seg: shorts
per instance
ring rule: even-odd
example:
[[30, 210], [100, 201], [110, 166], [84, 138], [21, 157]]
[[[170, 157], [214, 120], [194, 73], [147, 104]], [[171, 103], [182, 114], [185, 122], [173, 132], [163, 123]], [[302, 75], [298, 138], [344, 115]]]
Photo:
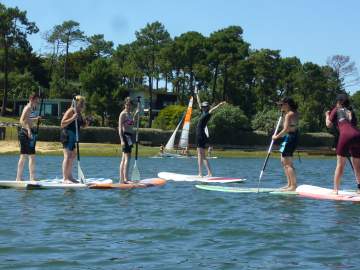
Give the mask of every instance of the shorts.
[[69, 151], [73, 151], [75, 149], [76, 143], [76, 134], [74, 131], [66, 129], [62, 129], [61, 132], [60, 139], [63, 145], [63, 148], [69, 150]]
[[208, 138], [205, 136], [199, 136], [201, 137], [197, 137], [196, 144], [197, 142], [197, 148], [203, 148], [203, 149], [207, 148]]
[[33, 135], [32, 139], [29, 139], [27, 129], [21, 128], [19, 132], [19, 136], [18, 136], [20, 144], [20, 154], [31, 155], [35, 155], [36, 137], [36, 133], [35, 135], [33, 128], [32, 131]]
[[349, 143], [344, 143], [341, 137], [340, 139], [336, 149], [336, 154], [343, 157], [347, 157], [350, 156], [356, 158], [360, 158], [360, 142], [357, 140], [350, 141]]
[[125, 132], [123, 135], [124, 141], [124, 145], [122, 147], [122, 152], [125, 153], [130, 153], [132, 152], [133, 142], [133, 135], [131, 133]]
[[279, 151], [281, 152], [281, 156], [284, 157], [292, 157], [297, 147], [298, 141], [298, 133], [296, 132], [290, 132], [292, 133], [288, 133], [284, 138], [280, 146], [280, 147]]

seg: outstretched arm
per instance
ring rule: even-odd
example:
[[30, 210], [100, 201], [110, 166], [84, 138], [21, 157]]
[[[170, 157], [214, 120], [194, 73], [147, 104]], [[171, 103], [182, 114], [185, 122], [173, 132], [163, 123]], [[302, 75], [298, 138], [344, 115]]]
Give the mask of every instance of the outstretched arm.
[[195, 88], [194, 92], [196, 95], [197, 102], [200, 109], [201, 109], [201, 101], [199, 95], [199, 91], [196, 85]]
[[221, 106], [227, 103], [224, 101], [215, 106], [210, 109], [209, 112], [210, 114]]

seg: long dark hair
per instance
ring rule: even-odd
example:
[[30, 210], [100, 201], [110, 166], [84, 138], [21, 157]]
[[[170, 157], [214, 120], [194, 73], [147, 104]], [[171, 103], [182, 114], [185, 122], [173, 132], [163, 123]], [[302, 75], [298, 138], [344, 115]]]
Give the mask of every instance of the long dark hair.
[[284, 97], [283, 99], [282, 97], [281, 103], [284, 104], [284, 103], [289, 105], [291, 111], [296, 112], [297, 112], [298, 106], [298, 104], [290, 97]]

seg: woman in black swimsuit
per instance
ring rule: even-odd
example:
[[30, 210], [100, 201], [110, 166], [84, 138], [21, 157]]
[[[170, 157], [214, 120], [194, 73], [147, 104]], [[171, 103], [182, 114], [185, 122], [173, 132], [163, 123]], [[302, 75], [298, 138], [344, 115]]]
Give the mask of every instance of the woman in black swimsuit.
[[225, 101], [220, 103], [212, 108], [211, 109], [208, 102], [201, 102], [201, 101], [197, 92], [197, 98], [198, 104], [201, 110], [201, 115], [198, 123], [196, 129], [197, 155], [198, 153], [198, 175], [202, 177], [202, 167], [203, 163], [204, 163], [207, 170], [207, 176], [212, 176], [212, 172], [208, 161], [206, 157], [205, 152], [206, 146], [209, 140], [208, 135], [207, 133], [206, 135], [207, 124], [211, 117], [212, 112], [218, 108], [222, 105], [226, 103]]

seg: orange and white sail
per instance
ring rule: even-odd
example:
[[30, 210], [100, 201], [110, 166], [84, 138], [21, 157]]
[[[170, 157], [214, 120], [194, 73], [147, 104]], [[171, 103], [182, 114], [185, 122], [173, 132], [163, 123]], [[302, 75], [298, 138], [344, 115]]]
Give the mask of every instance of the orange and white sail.
[[189, 102], [186, 114], [184, 120], [183, 126], [179, 143], [179, 147], [184, 148], [188, 147], [189, 142], [189, 138], [190, 124], [192, 112], [193, 101], [193, 97], [191, 97]]

